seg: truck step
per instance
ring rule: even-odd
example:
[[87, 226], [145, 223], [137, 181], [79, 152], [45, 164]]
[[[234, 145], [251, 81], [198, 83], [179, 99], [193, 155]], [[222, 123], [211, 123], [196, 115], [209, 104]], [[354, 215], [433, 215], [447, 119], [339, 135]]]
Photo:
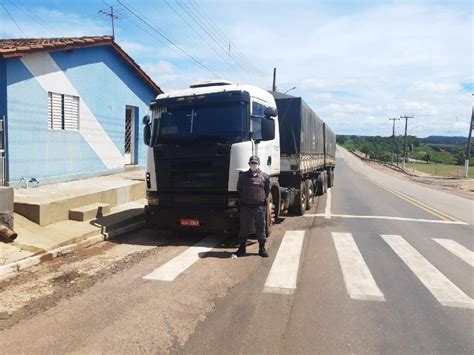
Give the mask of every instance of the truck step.
[[95, 203], [88, 205], [79, 207], [69, 210], [69, 219], [77, 221], [84, 221], [104, 216], [110, 214], [110, 205], [105, 203]]

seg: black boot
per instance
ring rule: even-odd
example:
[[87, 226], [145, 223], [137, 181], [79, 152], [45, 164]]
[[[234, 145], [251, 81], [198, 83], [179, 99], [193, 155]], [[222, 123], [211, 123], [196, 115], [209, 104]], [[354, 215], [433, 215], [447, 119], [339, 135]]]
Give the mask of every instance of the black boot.
[[237, 257], [241, 257], [245, 255], [246, 253], [246, 245], [245, 243], [241, 243], [238, 249], [235, 253], [235, 254]]
[[265, 243], [259, 243], [259, 256], [263, 257], [267, 257], [269, 256], [265, 248]]

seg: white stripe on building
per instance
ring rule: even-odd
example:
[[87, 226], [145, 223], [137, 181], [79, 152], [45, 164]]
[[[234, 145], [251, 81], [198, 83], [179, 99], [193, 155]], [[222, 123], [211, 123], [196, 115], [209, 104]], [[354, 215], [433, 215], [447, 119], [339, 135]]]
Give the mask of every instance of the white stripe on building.
[[[82, 98], [80, 98], [80, 133], [102, 161], [107, 168], [111, 169], [123, 167], [123, 155], [110, 138]], [[48, 53], [36, 53], [21, 58], [21, 60], [35, 78], [46, 91], [81, 97], [62, 70]]]

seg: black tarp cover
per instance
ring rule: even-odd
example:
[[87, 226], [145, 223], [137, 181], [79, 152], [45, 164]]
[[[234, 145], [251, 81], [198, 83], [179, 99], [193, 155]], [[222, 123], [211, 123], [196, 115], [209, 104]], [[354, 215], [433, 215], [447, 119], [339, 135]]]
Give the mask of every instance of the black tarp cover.
[[309, 154], [324, 154], [323, 122], [300, 97], [285, 97], [281, 98], [275, 98], [278, 110], [280, 129], [280, 147], [282, 155]]

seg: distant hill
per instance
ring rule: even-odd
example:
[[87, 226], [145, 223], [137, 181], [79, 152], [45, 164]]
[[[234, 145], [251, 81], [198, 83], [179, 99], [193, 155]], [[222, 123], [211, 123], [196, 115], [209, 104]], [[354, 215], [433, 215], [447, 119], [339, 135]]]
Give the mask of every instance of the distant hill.
[[467, 140], [467, 137], [455, 136], [429, 136], [425, 138], [420, 138], [420, 141], [426, 144], [438, 144], [457, 145], [462, 145], [466, 144]]

